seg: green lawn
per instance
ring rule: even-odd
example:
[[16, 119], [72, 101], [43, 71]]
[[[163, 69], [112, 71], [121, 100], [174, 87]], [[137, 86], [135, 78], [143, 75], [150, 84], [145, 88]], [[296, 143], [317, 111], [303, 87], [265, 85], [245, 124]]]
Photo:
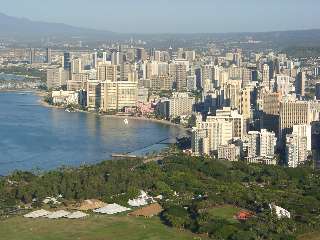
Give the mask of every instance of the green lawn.
[[303, 234], [305, 235], [300, 235], [298, 238], [298, 240], [320, 240], [320, 232], [312, 232], [314, 233]]
[[223, 219], [228, 221], [232, 223], [234, 223], [238, 222], [234, 217], [241, 209], [234, 206], [229, 205], [225, 205], [223, 206], [215, 207], [210, 209], [208, 212], [211, 216]]
[[167, 227], [160, 222], [159, 218], [156, 217], [149, 219], [139, 217], [119, 216], [111, 216], [93, 215], [85, 219], [77, 220], [66, 219], [52, 220], [43, 218], [37, 219], [27, 219], [19, 216], [10, 218], [0, 222], [0, 238], [8, 240], [112, 240], [110, 239], [132, 240], [149, 239], [147, 240], [174, 239], [184, 240], [201, 239], [198, 236], [186, 231], [181, 231], [177, 229]]

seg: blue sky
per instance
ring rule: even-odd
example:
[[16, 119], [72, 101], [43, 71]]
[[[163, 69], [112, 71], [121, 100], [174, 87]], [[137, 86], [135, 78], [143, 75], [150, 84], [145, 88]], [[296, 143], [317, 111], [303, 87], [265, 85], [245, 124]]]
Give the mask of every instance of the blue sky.
[[320, 28], [320, 0], [112, 0], [0, 0], [0, 12], [13, 16], [26, 17], [35, 20], [66, 23], [71, 25], [129, 33], [186, 33], [209, 32], [232, 32], [286, 30]]

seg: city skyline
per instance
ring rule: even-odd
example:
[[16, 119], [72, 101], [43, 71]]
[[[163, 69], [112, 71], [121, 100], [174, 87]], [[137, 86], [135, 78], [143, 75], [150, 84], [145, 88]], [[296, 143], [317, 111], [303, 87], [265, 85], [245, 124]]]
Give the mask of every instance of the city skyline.
[[[72, 0], [67, 2], [60, 0], [50, 3], [43, 4], [38, 0], [33, 0], [21, 3], [17, 0], [3, 3], [1, 12], [11, 16], [27, 18], [34, 21], [57, 22], [75, 26], [124, 33], [215, 33], [238, 32], [256, 32], [279, 31], [307, 29], [315, 29], [320, 28], [319, 22], [320, 18], [317, 14], [317, 10], [320, 6], [319, 2], [313, 0], [301, 1], [280, 1], [270, 0], [267, 5], [265, 2], [258, 3], [254, 0], [238, 1], [233, 0], [223, 3], [216, 1], [203, 0], [200, 5], [199, 2], [177, 0], [173, 1], [164, 0], [156, 2], [152, 2], [144, 0], [139, 1], [139, 3], [126, 0], [121, 2], [115, 2], [96, 0], [91, 1], [89, 6], [85, 1], [81, 0], [76, 2]], [[17, 9], [17, 5], [22, 6]]]

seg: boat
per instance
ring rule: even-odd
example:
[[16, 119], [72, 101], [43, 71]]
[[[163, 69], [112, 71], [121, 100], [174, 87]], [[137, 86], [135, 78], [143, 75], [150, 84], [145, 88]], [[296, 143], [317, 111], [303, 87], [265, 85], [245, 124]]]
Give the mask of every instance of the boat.
[[125, 125], [128, 125], [129, 123], [127, 118], [125, 119], [124, 120]]

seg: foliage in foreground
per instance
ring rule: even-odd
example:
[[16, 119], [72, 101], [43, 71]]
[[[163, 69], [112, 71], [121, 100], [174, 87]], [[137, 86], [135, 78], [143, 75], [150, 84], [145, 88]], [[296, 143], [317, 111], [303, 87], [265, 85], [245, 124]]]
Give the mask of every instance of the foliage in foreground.
[[[108, 202], [126, 203], [128, 199], [137, 196], [140, 189], [146, 190], [152, 195], [163, 195], [162, 205], [165, 209], [161, 216], [164, 224], [179, 228], [185, 228], [197, 233], [206, 234], [215, 239], [295, 239], [297, 235], [320, 229], [320, 173], [306, 167], [292, 169], [275, 166], [249, 165], [239, 162], [232, 163], [182, 155], [173, 155], [166, 158], [160, 163], [154, 163], [142, 164], [140, 160], [107, 161], [94, 166], [84, 166], [77, 169], [62, 169], [45, 173], [40, 175], [24, 172], [17, 172], [0, 180], [0, 196], [2, 209], [17, 204], [33, 202], [34, 205], [41, 205], [41, 201], [44, 197], [62, 194], [66, 200], [78, 200], [90, 198], [98, 198]], [[232, 221], [211, 213], [221, 206], [228, 206], [254, 212], [255, 216], [244, 222]], [[290, 211], [292, 215], [291, 219], [279, 219], [270, 212], [269, 203], [273, 203]]]

